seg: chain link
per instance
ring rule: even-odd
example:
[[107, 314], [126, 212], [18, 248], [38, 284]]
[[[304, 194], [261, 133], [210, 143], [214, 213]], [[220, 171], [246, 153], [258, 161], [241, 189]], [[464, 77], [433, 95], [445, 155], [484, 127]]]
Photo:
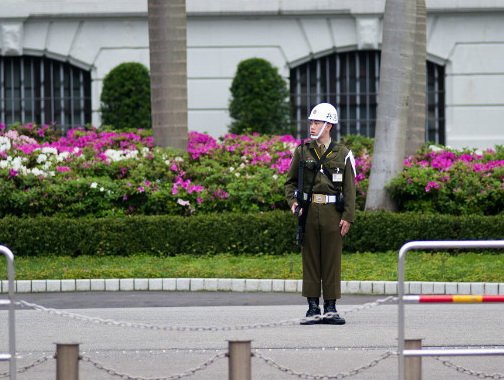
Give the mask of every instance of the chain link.
[[227, 354], [223, 352], [218, 354], [196, 367], [179, 374], [171, 375], [167, 377], [147, 377], [149, 378], [133, 376], [123, 373], [121, 373], [114, 369], [105, 367], [104, 365], [100, 363], [95, 361], [89, 357], [85, 356], [81, 356], [81, 360], [89, 363], [99, 370], [107, 373], [112, 376], [118, 377], [124, 380], [177, 380], [189, 376], [194, 375], [196, 372], [201, 371], [206, 369], [212, 364], [219, 359], [223, 358], [227, 356]]
[[341, 372], [335, 375], [326, 375], [312, 374], [301, 372], [297, 372], [287, 367], [280, 365], [270, 358], [263, 356], [260, 352], [256, 351], [251, 355], [262, 360], [270, 366], [274, 368], [290, 375], [295, 376], [301, 379], [320, 380], [325, 380], [342, 379], [356, 375], [374, 367], [391, 356], [396, 354], [389, 350], [378, 358], [373, 360], [369, 363], [365, 365], [349, 371], [347, 372]]
[[[319, 315], [313, 317], [293, 319], [267, 323], [261, 323], [249, 325], [214, 327], [202, 327], [174, 326], [161, 326], [143, 323], [136, 323], [120, 321], [116, 321], [112, 319], [105, 319], [97, 317], [91, 317], [74, 313], [67, 312], [45, 307], [32, 303], [21, 300], [17, 303], [24, 307], [35, 309], [35, 310], [76, 320], [91, 322], [111, 326], [127, 327], [160, 331], [194, 332], [211, 331], [220, 331], [243, 330], [297, 325], [301, 322], [312, 321], [319, 321], [323, 317]], [[390, 296], [383, 299], [361, 305], [341, 313], [344, 315], [354, 312], [369, 309], [397, 299], [396, 297]], [[331, 317], [337, 313], [326, 313], [324, 317]]]
[[[30, 364], [16, 370], [16, 373], [22, 373], [26, 372], [31, 369], [42, 364], [46, 362], [50, 359], [52, 359], [55, 357], [52, 355], [47, 355], [47, 356], [39, 358]], [[0, 378], [4, 378], [8, 377], [10, 373], [8, 372], [3, 372], [1, 373], [0, 374]]]
[[439, 361], [445, 366], [452, 369], [456, 370], [458, 372], [462, 373], [482, 379], [504, 379], [504, 374], [499, 373], [489, 374], [468, 369], [461, 366], [455, 364], [447, 360], [443, 359], [439, 357], [435, 357], [433, 358]]

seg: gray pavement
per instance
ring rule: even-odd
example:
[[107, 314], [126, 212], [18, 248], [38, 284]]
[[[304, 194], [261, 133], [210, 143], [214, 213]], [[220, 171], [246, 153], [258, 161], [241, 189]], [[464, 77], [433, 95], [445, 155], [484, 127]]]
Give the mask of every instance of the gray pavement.
[[[141, 329], [130, 326], [123, 327], [74, 319], [67, 316], [26, 309], [16, 310], [17, 332], [17, 348], [22, 357], [18, 362], [18, 369], [42, 357], [51, 356], [55, 350], [55, 343], [79, 343], [82, 355], [109, 368], [136, 378], [163, 378], [182, 373], [195, 368], [216, 355], [226, 353], [229, 340], [252, 340], [252, 350], [295, 372], [334, 376], [369, 364], [397, 346], [397, 305], [387, 304], [359, 311], [353, 311], [361, 305], [385, 296], [344, 296], [337, 309], [348, 319], [346, 326], [301, 326], [296, 323], [280, 326], [227, 331], [226, 327], [249, 326], [260, 323], [269, 324], [301, 318], [305, 312], [304, 300], [299, 294], [196, 292], [158, 292], [22, 294], [18, 298], [44, 306], [55, 308], [60, 312], [72, 312], [80, 315], [133, 323], [149, 323], [158, 329]], [[504, 306], [500, 304], [460, 304], [456, 305], [406, 305], [407, 337], [424, 339], [424, 347], [504, 347], [504, 335], [502, 326]], [[504, 361], [502, 357], [451, 357], [446, 359], [469, 370], [486, 374], [504, 373]], [[433, 358], [423, 358], [423, 379], [469, 379], [475, 378], [447, 367]], [[351, 379], [397, 379], [397, 357], [388, 357], [370, 369], [360, 371]], [[295, 379], [299, 377], [274, 368], [255, 356], [252, 360], [252, 379]], [[221, 357], [203, 370], [194, 374], [190, 379], [228, 379], [228, 358]], [[51, 358], [45, 362], [18, 375], [18, 379], [55, 379], [55, 361]], [[80, 362], [81, 379], [118, 379], [88, 362]], [[0, 314], [0, 350], [7, 350], [7, 313], [4, 309]], [[214, 327], [217, 331], [182, 331], [198, 327]], [[0, 363], [0, 373], [7, 371], [8, 363]]]

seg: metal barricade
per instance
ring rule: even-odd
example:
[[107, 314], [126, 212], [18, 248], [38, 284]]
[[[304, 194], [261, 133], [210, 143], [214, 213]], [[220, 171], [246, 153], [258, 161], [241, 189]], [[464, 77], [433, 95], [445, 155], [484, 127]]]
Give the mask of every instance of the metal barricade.
[[16, 380], [16, 354], [15, 331], [15, 308], [14, 289], [15, 283], [14, 256], [8, 248], [0, 245], [0, 253], [4, 255], [7, 261], [8, 281], [8, 299], [0, 299], [0, 305], [8, 305], [8, 318], [9, 340], [9, 353], [0, 353], [0, 361], [9, 361], [9, 372], [10, 380]]
[[[504, 349], [455, 349], [433, 350], [405, 350], [405, 302], [412, 302], [412, 298], [405, 297], [404, 292], [404, 266], [406, 254], [409, 250], [439, 249], [468, 248], [504, 248], [504, 240], [498, 240], [476, 241], [468, 240], [466, 241], [414, 241], [404, 244], [399, 251], [398, 260], [398, 369], [399, 379], [404, 380], [405, 376], [405, 356], [411, 357], [415, 356], [469, 356], [492, 355], [504, 355]], [[482, 302], [482, 298], [470, 298], [460, 298], [465, 302]], [[502, 302], [498, 297], [491, 302]], [[445, 298], [443, 302], [448, 302]]]

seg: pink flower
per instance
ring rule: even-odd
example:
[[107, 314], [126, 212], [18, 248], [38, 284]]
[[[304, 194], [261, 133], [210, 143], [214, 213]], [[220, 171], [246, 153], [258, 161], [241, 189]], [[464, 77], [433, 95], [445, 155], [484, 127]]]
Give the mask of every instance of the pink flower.
[[139, 193], [143, 193], [145, 192], [145, 188], [143, 186], [139, 186], [138, 188], [137, 186], [137, 190]]
[[438, 189], [442, 186], [437, 182], [435, 181], [431, 181], [429, 182], [428, 182], [425, 188], [426, 193], [427, 192], [430, 192], [431, 189]]
[[14, 170], [15, 169], [10, 169], [9, 172], [9, 177], [12, 178], [17, 176], [18, 175], [18, 171]]
[[217, 189], [213, 194], [216, 198], [223, 199], [229, 198], [229, 193], [221, 189]]
[[67, 172], [71, 171], [71, 168], [67, 166], [57, 166], [56, 169], [56, 171], [63, 173], [63, 172]]

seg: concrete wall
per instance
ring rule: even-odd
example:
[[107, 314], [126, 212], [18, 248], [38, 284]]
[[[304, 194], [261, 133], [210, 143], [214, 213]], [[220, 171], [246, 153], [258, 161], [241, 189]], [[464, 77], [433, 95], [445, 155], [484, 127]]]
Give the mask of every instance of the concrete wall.
[[[217, 1], [187, 0], [188, 22], [188, 88], [189, 128], [219, 136], [226, 132], [230, 121], [227, 109], [230, 97], [229, 88], [238, 63], [245, 58], [262, 57], [272, 62], [288, 81], [289, 68], [314, 58], [336, 51], [380, 48], [384, 1], [356, 0], [257, 0], [251, 1], [221, 0]], [[430, 59], [446, 66], [446, 128], [447, 144], [456, 147], [470, 146], [482, 148], [504, 143], [504, 79], [504, 2], [485, 0], [435, 0], [427, 1], [428, 11], [427, 51]], [[93, 124], [100, 125], [99, 100], [103, 77], [116, 65], [125, 61], [137, 61], [149, 66], [147, 15], [147, 0], [141, 0], [2, 0], [0, 11], [0, 46], [2, 55], [43, 55], [71, 62], [76, 65], [91, 70], [93, 85]]]

